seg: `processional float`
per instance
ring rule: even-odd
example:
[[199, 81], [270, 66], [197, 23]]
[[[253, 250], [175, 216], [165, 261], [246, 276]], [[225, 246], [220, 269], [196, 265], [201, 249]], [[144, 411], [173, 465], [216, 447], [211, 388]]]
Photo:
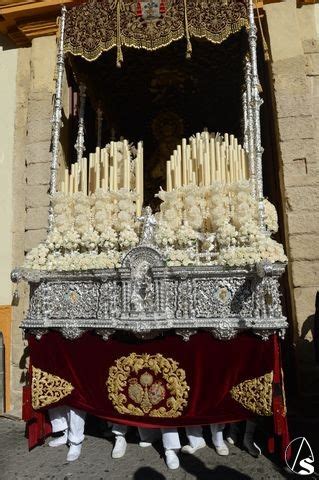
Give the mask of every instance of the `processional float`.
[[[154, 2], [91, 0], [68, 11], [63, 7], [59, 27], [56, 87], [52, 127], [49, 229], [47, 240], [28, 253], [24, 267], [16, 269], [12, 275], [13, 282], [25, 280], [30, 284], [30, 306], [22, 326], [30, 343], [31, 383], [25, 389], [25, 417], [33, 434], [31, 444], [44, 436], [43, 423], [45, 409], [63, 404], [82, 409], [114, 422], [155, 427], [192, 425], [238, 421], [256, 416], [274, 416], [276, 433], [282, 435], [285, 444], [287, 436], [278, 336], [283, 336], [287, 325], [280, 303], [279, 280], [285, 269], [286, 259], [282, 247], [270, 237], [277, 229], [276, 210], [263, 196], [259, 81], [257, 69], [257, 34], [252, 0], [202, 2], [197, 0]], [[193, 37], [218, 44], [240, 29], [246, 29], [249, 47], [245, 59], [242, 99], [243, 115], [242, 146], [232, 134], [205, 131], [182, 139], [166, 160], [166, 189], [156, 193], [162, 204], [156, 213], [143, 205], [145, 160], [141, 141], [135, 146], [123, 138], [101, 145], [102, 109], [97, 114], [98, 133], [97, 148], [85, 158], [84, 112], [87, 93], [85, 83], [80, 84], [76, 161], [62, 175], [59, 169], [59, 146], [62, 111], [62, 89], [65, 58], [80, 56], [89, 62], [95, 61], [102, 53], [116, 47], [118, 67], [123, 61], [123, 46], [150, 50], [163, 48], [175, 41], [186, 38], [186, 55], [191, 56]]]

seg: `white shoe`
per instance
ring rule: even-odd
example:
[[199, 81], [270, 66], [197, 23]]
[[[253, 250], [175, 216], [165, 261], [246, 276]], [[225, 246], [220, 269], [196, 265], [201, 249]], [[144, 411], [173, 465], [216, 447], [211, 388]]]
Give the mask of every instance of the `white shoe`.
[[121, 435], [117, 435], [115, 439], [115, 443], [114, 447], [112, 451], [112, 458], [116, 459], [119, 458], [123, 457], [125, 454], [127, 446], [127, 443], [125, 437]]
[[231, 436], [227, 436], [229, 437], [226, 437], [226, 441], [231, 445], [235, 445], [235, 442]]
[[165, 450], [166, 462], [168, 468], [173, 470], [178, 469], [180, 465], [178, 457], [175, 452], [174, 450]]
[[67, 430], [65, 430], [62, 435], [53, 439], [49, 441], [48, 445], [51, 447], [58, 447], [62, 445], [66, 445], [68, 440], [67, 435]]
[[206, 443], [204, 440], [200, 442], [196, 447], [192, 447], [191, 445], [186, 445], [182, 447], [181, 451], [182, 453], [193, 454], [198, 450], [203, 448], [206, 447]]
[[67, 460], [68, 462], [72, 462], [78, 459], [81, 453], [82, 443], [78, 444], [72, 444], [71, 442], [69, 449], [68, 455], [67, 456]]
[[214, 445], [216, 451], [218, 455], [223, 456], [228, 456], [229, 454], [229, 450], [226, 444], [224, 443], [223, 445], [219, 446]]
[[150, 442], [140, 441], [139, 444], [140, 447], [145, 448], [152, 446], [152, 443]]

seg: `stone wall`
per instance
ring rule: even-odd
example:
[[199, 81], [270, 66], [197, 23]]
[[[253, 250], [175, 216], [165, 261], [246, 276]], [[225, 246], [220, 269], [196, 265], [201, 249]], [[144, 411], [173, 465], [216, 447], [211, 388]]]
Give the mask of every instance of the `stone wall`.
[[316, 292], [319, 288], [319, 33], [316, 28], [319, 5], [310, 5], [297, 9], [295, 0], [287, 0], [283, 2], [265, 6], [272, 58], [272, 75], [278, 136], [277, 140], [280, 169], [280, 174], [287, 243], [286, 248], [289, 259], [289, 278], [294, 304], [292, 321], [294, 326], [298, 373], [300, 391], [304, 399], [311, 396], [315, 401], [315, 394], [319, 394], [319, 367], [315, 366], [311, 331], [312, 327]]
[[[55, 37], [42, 37], [33, 40], [31, 48], [19, 49], [16, 83], [17, 98], [15, 124], [15, 137], [13, 175], [14, 184], [13, 199], [13, 251], [12, 266], [22, 265], [25, 252], [38, 244], [46, 235], [48, 212], [48, 196], [50, 165], [50, 148], [52, 105], [52, 97], [54, 90], [54, 79], [56, 55], [56, 46]], [[12, 348], [12, 413], [19, 416], [21, 408], [21, 386], [24, 382], [27, 363], [20, 325], [28, 305], [28, 290], [26, 284], [20, 284], [19, 289], [20, 298], [19, 305], [13, 309]]]

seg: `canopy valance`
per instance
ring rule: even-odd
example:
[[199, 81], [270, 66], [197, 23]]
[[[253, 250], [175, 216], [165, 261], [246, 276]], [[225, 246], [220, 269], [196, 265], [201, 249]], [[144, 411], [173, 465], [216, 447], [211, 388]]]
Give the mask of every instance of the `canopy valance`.
[[67, 12], [65, 28], [65, 44], [64, 51], [75, 55], [79, 55], [87, 60], [92, 61], [99, 57], [102, 53], [117, 45], [117, 60], [119, 64], [123, 60], [121, 48], [123, 46], [155, 50], [165, 46], [184, 37], [187, 42], [187, 54], [191, 53], [190, 37], [204, 38], [213, 43], [220, 43], [233, 33], [248, 25], [246, 0], [159, 0], [146, 1], [128, 0], [90, 0], [84, 4], [73, 8]]

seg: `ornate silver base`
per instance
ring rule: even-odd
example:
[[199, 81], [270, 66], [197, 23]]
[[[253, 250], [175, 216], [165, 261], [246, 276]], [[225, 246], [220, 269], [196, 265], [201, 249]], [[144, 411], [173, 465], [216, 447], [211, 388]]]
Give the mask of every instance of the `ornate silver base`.
[[39, 336], [48, 329], [57, 329], [67, 338], [77, 338], [85, 331], [94, 330], [106, 339], [116, 331], [128, 331], [142, 337], [159, 334], [168, 330], [174, 330], [186, 339], [201, 328], [207, 330], [220, 339], [231, 339], [241, 332], [250, 330], [265, 339], [276, 331], [283, 335], [288, 323], [282, 314], [278, 281], [285, 268], [284, 264], [262, 264], [249, 268], [228, 268], [216, 266], [166, 267], [160, 252], [153, 248], [143, 245], [132, 249], [125, 258], [121, 267], [117, 270], [106, 270], [67, 272], [47, 272], [18, 269], [11, 275], [14, 282], [23, 278], [30, 283], [30, 306], [26, 317], [21, 327]]

